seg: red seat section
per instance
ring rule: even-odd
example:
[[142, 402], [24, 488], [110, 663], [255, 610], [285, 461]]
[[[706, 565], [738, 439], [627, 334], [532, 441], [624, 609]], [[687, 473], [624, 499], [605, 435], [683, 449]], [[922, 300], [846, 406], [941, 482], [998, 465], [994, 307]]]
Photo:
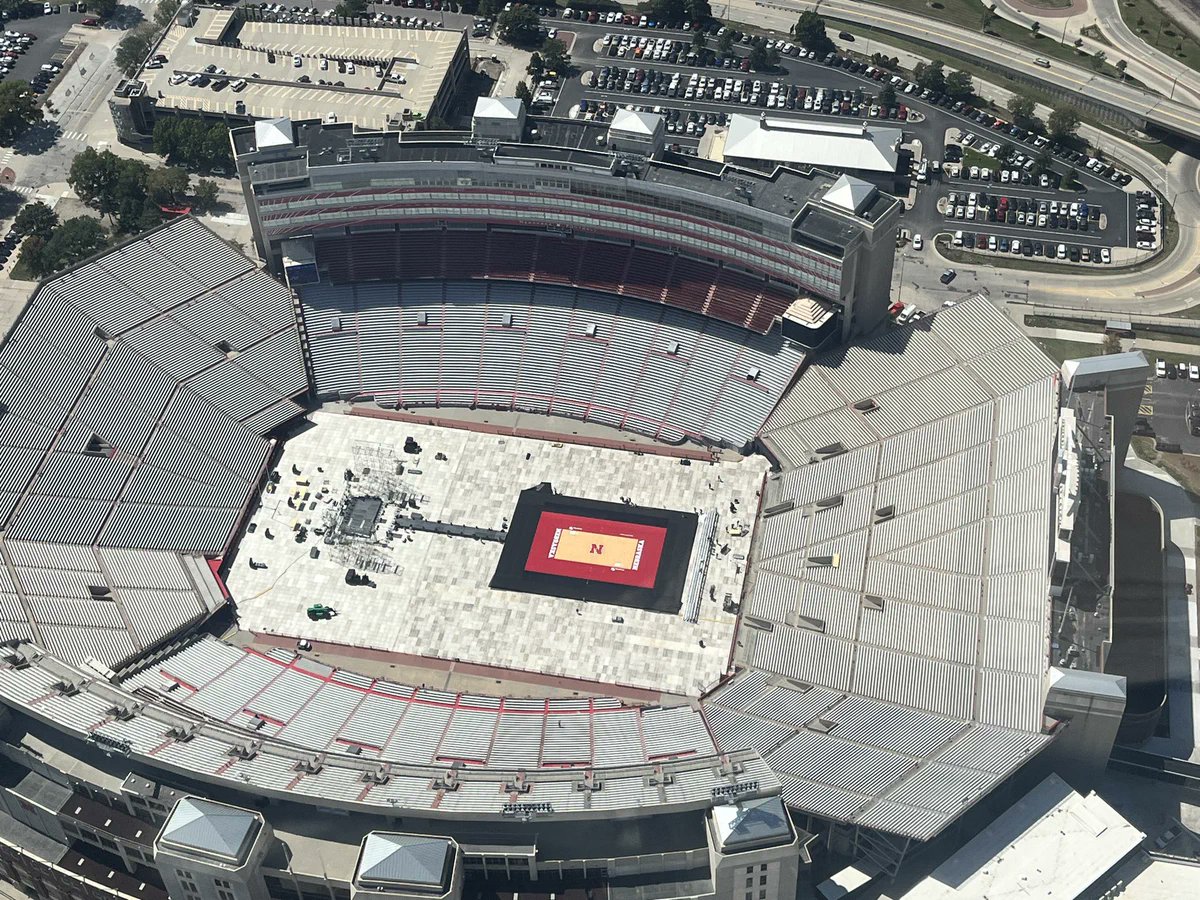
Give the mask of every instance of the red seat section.
[[582, 255], [580, 242], [574, 239], [546, 235], [538, 238], [537, 257], [537, 275], [536, 280], [549, 283], [574, 284], [578, 273], [580, 259]]
[[445, 277], [455, 279], [468, 278], [472, 279], [488, 277], [489, 271], [489, 263], [485, 249], [489, 235], [485, 230], [477, 231], [446, 231], [442, 239], [444, 243], [443, 249], [444, 269]]
[[490, 277], [503, 279], [530, 280], [534, 264], [537, 235], [512, 232], [494, 231], [490, 234], [488, 253]]
[[629, 260], [630, 249], [628, 246], [589, 241], [586, 244], [576, 286], [617, 293], [622, 283]]
[[455, 279], [495, 279], [565, 284], [669, 305], [765, 334], [795, 298], [795, 292], [762, 278], [705, 261], [644, 248], [549, 233], [464, 229], [385, 232], [321, 238], [316, 243], [318, 261], [329, 280], [336, 282], [379, 280]]
[[705, 313], [717, 274], [716, 266], [681, 257], [677, 257], [667, 284], [667, 294], [666, 299], [669, 304], [698, 313]]
[[634, 248], [632, 253], [623, 284], [622, 293], [654, 302], [662, 302], [663, 296], [674, 258], [668, 254]]

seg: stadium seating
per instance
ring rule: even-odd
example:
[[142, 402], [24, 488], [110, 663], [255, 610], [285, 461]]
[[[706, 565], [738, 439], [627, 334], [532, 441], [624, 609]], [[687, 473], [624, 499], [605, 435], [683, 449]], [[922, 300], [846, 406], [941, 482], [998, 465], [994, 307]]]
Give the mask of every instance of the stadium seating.
[[481, 230], [375, 232], [317, 240], [318, 259], [328, 281], [339, 284], [355, 281], [480, 278], [571, 285], [669, 305], [765, 334], [795, 298], [795, 291], [740, 271], [663, 250], [536, 232]]
[[[672, 307], [570, 288], [526, 283], [463, 281], [378, 282], [343, 285], [324, 283], [299, 287], [319, 395], [326, 397], [369, 397], [406, 407], [475, 406], [549, 413], [593, 421], [675, 442], [688, 439], [740, 448], [753, 438], [795, 375], [803, 355], [776, 334], [760, 335]], [[528, 246], [520, 257], [514, 246], [527, 238], [513, 235], [510, 274], [525, 270], [535, 253]]]
[[357, 748], [352, 752], [419, 765], [442, 762], [513, 769], [642, 765], [684, 757], [711, 755], [716, 751], [701, 715], [693, 707], [630, 707], [611, 697], [579, 699], [527, 699], [461, 694], [380, 681], [327, 666], [278, 648], [263, 654], [204, 637], [128, 676], [125, 687], [171, 691], [170, 699], [206, 716], [316, 750]]

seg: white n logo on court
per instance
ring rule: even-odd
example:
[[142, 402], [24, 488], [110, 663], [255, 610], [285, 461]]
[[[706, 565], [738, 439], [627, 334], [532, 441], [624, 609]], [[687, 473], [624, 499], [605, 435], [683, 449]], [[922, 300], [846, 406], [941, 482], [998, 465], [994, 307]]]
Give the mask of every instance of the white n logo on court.
[[590, 545], [590, 553], [593, 554], [602, 555], [604, 547], [604, 545], [600, 544], [596, 544], [594, 543]]

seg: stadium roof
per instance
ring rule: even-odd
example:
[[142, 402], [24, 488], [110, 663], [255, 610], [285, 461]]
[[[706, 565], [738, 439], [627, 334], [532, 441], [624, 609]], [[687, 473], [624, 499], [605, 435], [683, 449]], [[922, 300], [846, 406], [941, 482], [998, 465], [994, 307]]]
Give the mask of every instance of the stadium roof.
[[843, 174], [824, 196], [824, 201], [856, 214], [869, 202], [876, 190], [874, 186], [867, 182], [849, 175]]
[[195, 797], [187, 797], [178, 801], [169, 815], [158, 840], [174, 849], [180, 849], [239, 863], [244, 862], [246, 853], [259, 828], [260, 818], [247, 810]]
[[749, 159], [848, 170], [895, 173], [898, 161], [898, 150], [902, 137], [901, 129], [860, 124], [833, 123], [736, 114], [731, 117], [723, 154], [726, 160]]
[[660, 115], [621, 108], [615, 114], [610, 126], [610, 132], [621, 132], [643, 138], [653, 137], [662, 124], [662, 119]]
[[442, 837], [378, 832], [373, 832], [364, 837], [356, 879], [360, 883], [404, 885], [431, 888], [444, 886], [448, 867], [454, 855], [454, 842]]
[[478, 119], [483, 118], [513, 120], [520, 118], [523, 107], [522, 101], [516, 98], [498, 97], [478, 97], [472, 118]]
[[715, 806], [712, 813], [713, 823], [722, 852], [735, 852], [753, 847], [790, 842], [793, 836], [789, 818], [783, 805], [778, 797], [768, 797], [731, 804]]
[[1145, 836], [1094, 793], [1083, 797], [1053, 773], [983, 830], [905, 895], [902, 900], [947, 900], [985, 898], [989, 900], [1023, 900], [1033, 896], [1072, 900], [1078, 897], [1138, 846]]

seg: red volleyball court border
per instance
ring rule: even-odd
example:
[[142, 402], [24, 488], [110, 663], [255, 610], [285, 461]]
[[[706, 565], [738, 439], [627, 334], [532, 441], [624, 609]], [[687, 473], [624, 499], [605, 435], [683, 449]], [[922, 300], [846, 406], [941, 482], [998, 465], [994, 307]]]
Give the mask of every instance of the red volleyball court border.
[[[667, 528], [619, 521], [544, 511], [539, 518], [525, 565], [526, 571], [652, 589], [656, 581], [667, 532]], [[632, 567], [626, 568], [605, 564], [602, 552], [598, 553], [596, 562], [583, 562], [554, 556], [562, 533], [572, 531], [602, 537], [622, 538], [640, 543]], [[594, 543], [604, 546], [602, 540]]]

